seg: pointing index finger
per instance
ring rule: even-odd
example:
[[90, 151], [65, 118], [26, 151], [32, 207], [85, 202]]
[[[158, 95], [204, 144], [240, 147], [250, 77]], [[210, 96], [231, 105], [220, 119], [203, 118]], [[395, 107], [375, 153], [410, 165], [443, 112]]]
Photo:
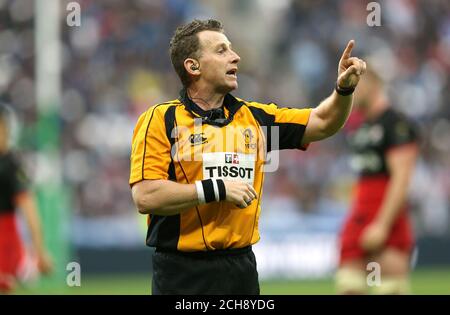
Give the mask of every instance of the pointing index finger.
[[350, 40], [347, 45], [342, 55], [342, 58], [340, 59], [346, 59], [350, 58], [352, 50], [355, 44], [355, 42], [354, 40]]

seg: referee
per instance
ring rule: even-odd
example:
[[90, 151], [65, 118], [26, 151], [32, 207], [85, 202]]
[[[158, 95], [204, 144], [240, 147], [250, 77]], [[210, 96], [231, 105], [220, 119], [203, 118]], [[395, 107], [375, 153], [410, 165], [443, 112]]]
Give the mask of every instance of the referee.
[[266, 153], [272, 150], [293, 149], [305, 150], [310, 142], [321, 140], [335, 134], [344, 124], [351, 110], [354, 90], [365, 68], [365, 62], [350, 55], [355, 41], [349, 42], [340, 59], [336, 87], [332, 94], [314, 109], [302, 109], [280, 108], [275, 105], [241, 100], [229, 94], [238, 87], [237, 76], [240, 57], [233, 49], [218, 20], [194, 20], [177, 29], [170, 43], [170, 58], [183, 86], [178, 99], [152, 106], [140, 116], [135, 128], [132, 141], [130, 183], [134, 202], [140, 213], [148, 215], [147, 245], [156, 248], [153, 258], [152, 294], [260, 294], [255, 257], [251, 246], [260, 240], [258, 226]]

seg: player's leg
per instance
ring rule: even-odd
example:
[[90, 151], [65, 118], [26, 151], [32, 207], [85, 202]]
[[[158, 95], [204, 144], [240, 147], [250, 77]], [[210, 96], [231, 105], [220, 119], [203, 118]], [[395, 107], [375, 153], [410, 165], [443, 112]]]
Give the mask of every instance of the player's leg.
[[38, 268], [36, 256], [26, 249], [25, 245], [21, 238], [18, 230], [14, 213], [8, 213], [0, 216], [0, 239], [0, 293], [10, 293], [19, 285], [29, 285], [34, 283], [38, 277]]
[[373, 286], [373, 294], [409, 294], [410, 292], [409, 276], [410, 268], [410, 256], [409, 252], [393, 247], [387, 247], [379, 254], [373, 257], [372, 261], [374, 261], [380, 264], [381, 276], [381, 281], [379, 286]]
[[337, 272], [335, 276], [335, 283], [337, 294], [352, 295], [368, 294], [367, 288], [365, 261], [362, 259], [353, 259], [341, 263]]
[[15, 279], [12, 275], [8, 274], [0, 273], [0, 295], [12, 293], [15, 287], [16, 281], [15, 283]]
[[335, 276], [335, 282], [336, 292], [339, 294], [367, 294], [366, 263], [364, 252], [360, 246], [358, 240], [365, 225], [360, 222], [356, 213], [361, 213], [358, 211], [352, 211], [353, 215], [349, 216], [343, 226], [340, 236], [339, 266]]
[[410, 260], [414, 242], [413, 237], [412, 229], [409, 218], [405, 211], [397, 219], [392, 228], [385, 247], [380, 252], [376, 254], [372, 261], [376, 261], [380, 264], [381, 272], [381, 285], [373, 287], [373, 293], [378, 294], [406, 294], [410, 293], [409, 275], [410, 271]]
[[0, 294], [7, 294], [12, 293], [16, 285], [16, 271], [21, 258], [22, 250], [21, 244], [15, 223], [15, 218], [13, 214], [9, 213], [5, 214], [0, 214], [0, 290]]

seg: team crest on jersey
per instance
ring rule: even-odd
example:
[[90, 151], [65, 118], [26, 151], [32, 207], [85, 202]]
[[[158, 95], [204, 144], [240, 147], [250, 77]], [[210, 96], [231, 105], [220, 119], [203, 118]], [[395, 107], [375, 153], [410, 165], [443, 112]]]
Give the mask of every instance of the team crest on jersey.
[[242, 133], [244, 137], [245, 148], [248, 149], [256, 149], [256, 143], [252, 143], [254, 138], [254, 136], [252, 131], [250, 128], [246, 128]]
[[196, 134], [191, 134], [189, 138], [192, 147], [193, 146], [201, 144], [204, 144], [208, 142], [207, 138], [204, 135], [204, 133], [200, 133]]

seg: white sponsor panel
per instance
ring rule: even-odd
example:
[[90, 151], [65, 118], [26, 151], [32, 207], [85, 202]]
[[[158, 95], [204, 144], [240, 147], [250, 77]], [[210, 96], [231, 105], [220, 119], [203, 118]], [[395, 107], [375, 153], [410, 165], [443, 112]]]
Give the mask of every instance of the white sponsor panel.
[[256, 154], [248, 154], [232, 152], [216, 152], [212, 153], [203, 153], [203, 179], [213, 178], [234, 181], [243, 181], [253, 185], [254, 181], [255, 168]]

